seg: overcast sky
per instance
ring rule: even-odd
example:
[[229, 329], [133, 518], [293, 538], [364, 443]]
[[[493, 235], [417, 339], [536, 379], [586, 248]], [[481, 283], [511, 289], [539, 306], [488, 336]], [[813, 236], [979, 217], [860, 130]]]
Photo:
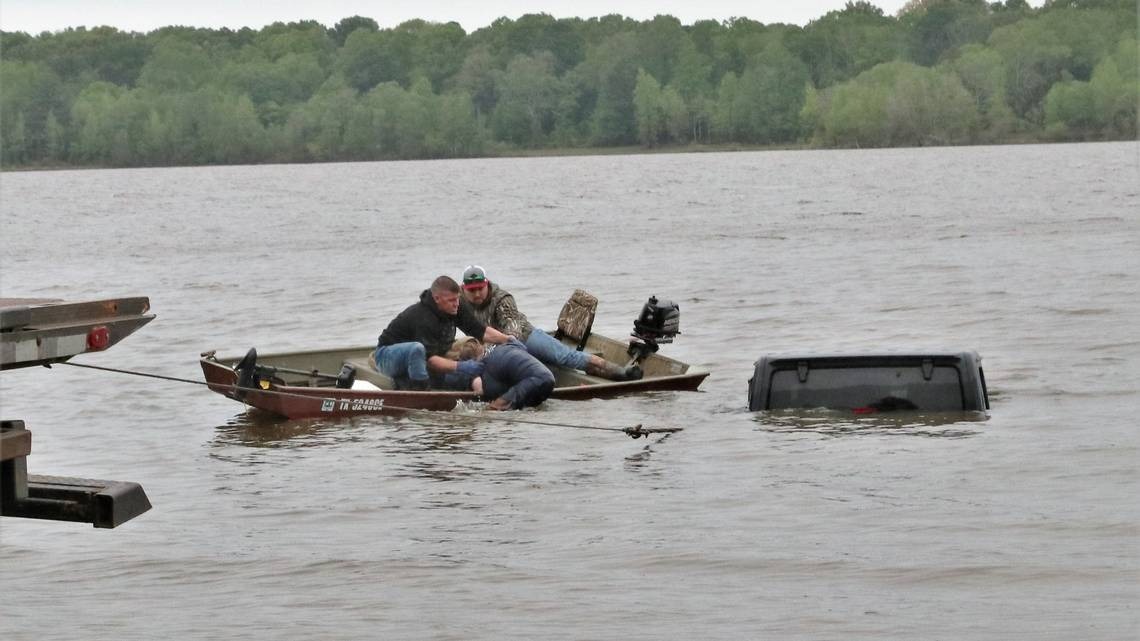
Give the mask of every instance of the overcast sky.
[[[277, 21], [315, 20], [330, 27], [343, 18], [355, 15], [371, 17], [382, 27], [391, 27], [415, 17], [435, 22], [457, 21], [468, 33], [485, 26], [500, 17], [516, 18], [527, 13], [547, 13], [555, 17], [597, 17], [616, 12], [641, 21], [659, 14], [673, 15], [686, 25], [701, 19], [723, 20], [732, 17], [746, 17], [766, 24], [783, 22], [802, 25], [831, 11], [843, 8], [846, 0], [659, 0], [652, 2], [625, 0], [489, 0], [465, 3], [439, 0], [145, 0], [0, 0], [0, 29], [38, 34], [43, 31], [58, 31], [69, 27], [109, 25], [124, 31], [149, 31], [163, 26], [182, 25], [212, 28], [259, 28]], [[871, 0], [888, 14], [895, 14], [906, 0]], [[1029, 3], [1039, 7], [1043, 0], [1034, 0]]]

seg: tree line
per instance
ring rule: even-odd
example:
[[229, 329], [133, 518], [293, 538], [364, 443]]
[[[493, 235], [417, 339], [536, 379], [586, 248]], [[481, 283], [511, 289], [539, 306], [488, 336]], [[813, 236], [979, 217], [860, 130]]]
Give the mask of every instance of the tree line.
[[641, 22], [617, 15], [585, 19], [532, 14], [467, 33], [457, 24], [413, 20], [385, 30], [369, 17], [351, 16], [329, 28], [314, 21], [275, 23], [256, 31], [169, 26], [144, 34], [103, 27], [40, 33], [0, 32], [0, 166], [144, 166], [464, 157], [546, 148], [738, 144], [866, 147], [1124, 139], [1137, 137], [1138, 29], [1135, 0], [1049, 0], [1039, 9], [1022, 0], [912, 0], [894, 17], [866, 1], [851, 2], [805, 25], [765, 24], [744, 18], [685, 24], [666, 14]]

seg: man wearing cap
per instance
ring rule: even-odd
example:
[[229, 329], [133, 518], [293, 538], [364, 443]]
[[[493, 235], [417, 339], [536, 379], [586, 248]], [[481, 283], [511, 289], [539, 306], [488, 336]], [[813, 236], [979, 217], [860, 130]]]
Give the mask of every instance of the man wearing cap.
[[397, 382], [398, 387], [414, 390], [429, 390], [432, 377], [439, 378], [454, 370], [474, 377], [482, 373], [483, 364], [478, 361], [457, 362], [445, 357], [455, 338], [457, 327], [468, 335], [489, 343], [500, 344], [508, 341], [509, 336], [486, 325], [475, 316], [471, 307], [461, 300], [459, 284], [449, 276], [444, 275], [436, 278], [429, 289], [421, 293], [419, 302], [408, 307], [393, 319], [380, 335], [374, 357], [377, 369]]
[[555, 365], [584, 371], [590, 375], [618, 381], [641, 379], [642, 372], [639, 366], [624, 367], [608, 361], [599, 356], [573, 349], [530, 323], [525, 315], [519, 311], [511, 294], [489, 280], [484, 269], [477, 265], [469, 265], [463, 272], [463, 295], [479, 321], [521, 341], [531, 355], [547, 365]]

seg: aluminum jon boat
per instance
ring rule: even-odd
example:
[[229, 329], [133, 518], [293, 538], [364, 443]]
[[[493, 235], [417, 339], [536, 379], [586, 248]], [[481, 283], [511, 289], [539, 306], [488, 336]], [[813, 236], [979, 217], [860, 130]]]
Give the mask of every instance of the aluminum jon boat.
[[[243, 356], [219, 357], [212, 351], [201, 354], [200, 365], [210, 390], [260, 410], [289, 419], [377, 414], [402, 414], [409, 410], [452, 411], [462, 402], [480, 401], [471, 391], [417, 391], [397, 389], [394, 380], [377, 371], [372, 360], [373, 345], [350, 348], [262, 354], [252, 349]], [[590, 332], [594, 313], [564, 308], [555, 336], [565, 344], [619, 363], [637, 363], [644, 374], [640, 380], [610, 381], [578, 371], [551, 366], [556, 382], [551, 398], [569, 400], [605, 398], [650, 391], [696, 391], [709, 373], [658, 353], [659, 344], [670, 342], [678, 332], [679, 311], [675, 304], [651, 298], [644, 308], [630, 340], [623, 342]]]

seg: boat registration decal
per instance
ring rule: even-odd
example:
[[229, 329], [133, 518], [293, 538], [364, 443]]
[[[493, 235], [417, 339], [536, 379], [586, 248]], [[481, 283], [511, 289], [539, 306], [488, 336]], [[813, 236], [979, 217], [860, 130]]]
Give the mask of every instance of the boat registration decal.
[[384, 399], [380, 398], [363, 398], [361, 399], [340, 400], [339, 405], [339, 410], [344, 411], [379, 411], [383, 409]]
[[323, 412], [333, 412], [335, 404], [335, 399], [324, 399], [322, 403], [321, 410]]

